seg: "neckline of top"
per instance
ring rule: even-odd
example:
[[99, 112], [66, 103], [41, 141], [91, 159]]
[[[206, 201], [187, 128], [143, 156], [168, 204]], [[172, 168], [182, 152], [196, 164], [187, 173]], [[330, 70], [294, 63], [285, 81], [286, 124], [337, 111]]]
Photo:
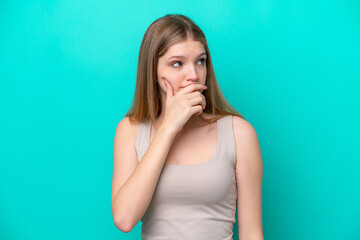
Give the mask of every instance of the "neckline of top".
[[[184, 167], [199, 166], [208, 164], [212, 162], [217, 156], [219, 152], [220, 146], [220, 132], [221, 134], [219, 120], [220, 120], [226, 117], [226, 116], [222, 118], [221, 118], [216, 121], [217, 129], [217, 142], [216, 151], [214, 155], [209, 160], [197, 163], [187, 164], [170, 164], [164, 163], [164, 167]], [[149, 119], [148, 132], [149, 139], [148, 146], [150, 145], [151, 135], [151, 129], [152, 123], [151, 119]]]

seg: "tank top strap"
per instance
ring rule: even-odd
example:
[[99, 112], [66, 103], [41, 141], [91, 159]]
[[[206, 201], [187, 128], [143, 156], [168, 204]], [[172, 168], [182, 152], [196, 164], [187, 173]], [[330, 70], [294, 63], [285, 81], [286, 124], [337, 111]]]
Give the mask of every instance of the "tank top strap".
[[150, 135], [150, 131], [151, 123], [150, 119], [145, 119], [141, 121], [138, 127], [138, 129], [135, 144], [136, 151], [137, 153], [139, 163], [146, 151], [149, 146]]
[[231, 165], [234, 167], [236, 163], [236, 146], [233, 127], [232, 115], [228, 115], [218, 120], [218, 125], [219, 129], [218, 133], [219, 135], [219, 139], [220, 147], [222, 152], [225, 152], [226, 157], [230, 160]]

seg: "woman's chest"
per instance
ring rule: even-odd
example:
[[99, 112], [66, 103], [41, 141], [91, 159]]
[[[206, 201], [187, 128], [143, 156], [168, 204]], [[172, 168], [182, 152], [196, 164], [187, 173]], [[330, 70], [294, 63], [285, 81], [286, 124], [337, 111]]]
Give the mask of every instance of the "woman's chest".
[[228, 198], [236, 189], [236, 178], [234, 169], [227, 163], [228, 159], [224, 158], [221, 154], [216, 158], [209, 162], [193, 165], [165, 165], [162, 171], [152, 200], [157, 203], [173, 203], [183, 204], [190, 203], [209, 204], [218, 202]]
[[[186, 165], [203, 163], [208, 161], [214, 157], [216, 153], [218, 146], [218, 136], [216, 124], [211, 125], [195, 131], [191, 131], [184, 133], [179, 133], [174, 139], [169, 150], [165, 163], [167, 165]], [[150, 143], [153, 137], [151, 134], [150, 139]]]

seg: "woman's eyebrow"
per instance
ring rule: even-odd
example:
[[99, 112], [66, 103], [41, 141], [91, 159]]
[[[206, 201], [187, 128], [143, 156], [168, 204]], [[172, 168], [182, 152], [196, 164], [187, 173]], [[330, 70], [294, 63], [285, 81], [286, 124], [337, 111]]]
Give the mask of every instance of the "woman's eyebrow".
[[[169, 58], [168, 59], [168, 60], [172, 58], [179, 58], [186, 59], [186, 57], [180, 55], [178, 56], [172, 56]], [[205, 54], [207, 53], [203, 52], [199, 55], [198, 55], [197, 59], [198, 58], [203, 55], [207, 55]]]

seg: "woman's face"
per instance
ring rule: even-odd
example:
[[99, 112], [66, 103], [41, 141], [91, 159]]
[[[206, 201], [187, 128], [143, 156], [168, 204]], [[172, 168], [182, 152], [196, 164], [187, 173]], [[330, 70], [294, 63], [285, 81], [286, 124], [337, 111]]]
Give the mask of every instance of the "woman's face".
[[175, 44], [170, 47], [164, 55], [160, 57], [158, 61], [157, 72], [157, 80], [160, 86], [160, 92], [166, 96], [166, 87], [164, 84], [162, 79], [164, 78], [170, 83], [174, 90], [174, 94], [186, 86], [193, 83], [199, 83], [205, 85], [207, 69], [206, 68], [206, 53], [203, 45], [201, 42], [188, 39], [186, 41], [180, 42]]

